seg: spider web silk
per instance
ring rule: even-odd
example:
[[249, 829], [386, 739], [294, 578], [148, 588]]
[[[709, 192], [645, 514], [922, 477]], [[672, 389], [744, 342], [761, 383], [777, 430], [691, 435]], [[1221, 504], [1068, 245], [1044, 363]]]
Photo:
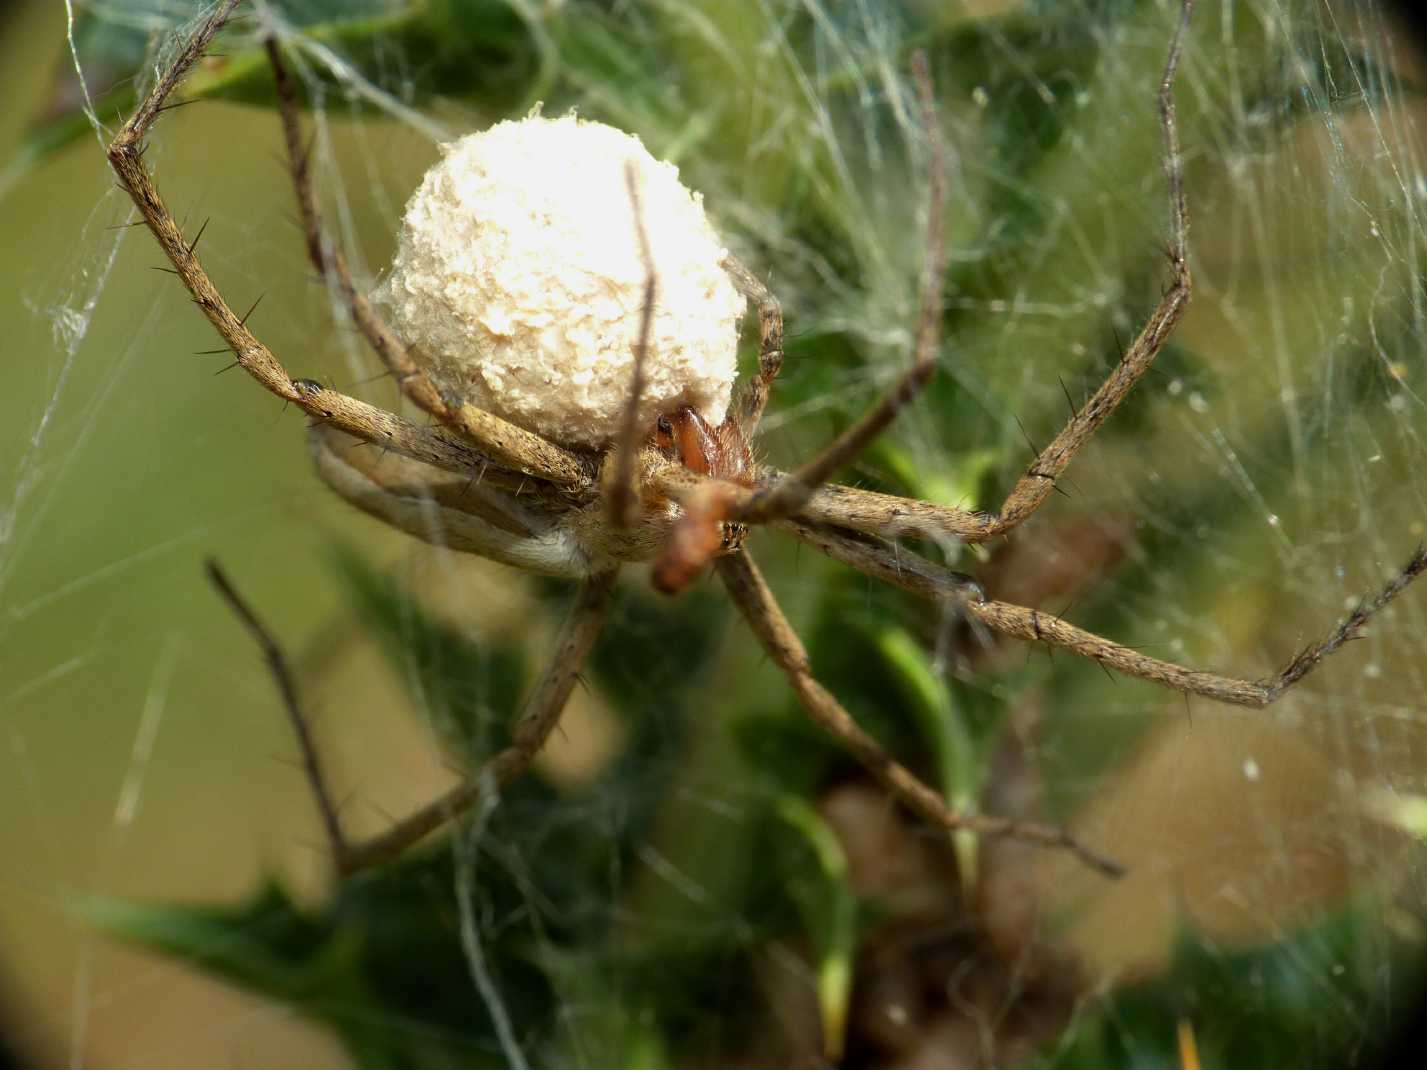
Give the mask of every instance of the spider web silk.
[[[329, 563], [334, 541], [353, 547], [479, 646], [511, 640], [536, 664], [558, 625], [548, 590], [495, 566], [420, 547], [350, 511], [311, 476], [298, 419], [207, 351], [219, 344], [161, 262], [118, 189], [87, 136], [27, 174], [0, 179], [0, 290], [8, 374], [0, 402], [0, 968], [0, 1025], [39, 1066], [354, 1065], [335, 1041], [280, 1004], [252, 998], [96, 936], [76, 905], [89, 899], [234, 902], [273, 872], [314, 908], [328, 895], [319, 827], [261, 659], [201, 581], [201, 560], [216, 555], [294, 655], [353, 829], [375, 831], [452, 783], [442, 711], [422, 700], [419, 667], [390, 668]], [[1422, 236], [1427, 232], [1422, 53], [1377, 5], [1261, 5], [1232, 26], [1203, 4], [1178, 88], [1197, 295], [1187, 322], [1130, 399], [1073, 465], [1043, 512], [1003, 547], [921, 547], [1035, 605], [1157, 656], [1251, 677], [1266, 676], [1389, 578], [1427, 534], [1427, 330]], [[1110, 885], [1057, 856], [1029, 855], [1020, 877], [1089, 977], [1076, 1006], [1092, 1017], [1129, 981], [1161, 976], [1186, 925], [1232, 955], [1354, 908], [1377, 948], [1421, 927], [1427, 802], [1427, 586], [1409, 590], [1347, 650], [1263, 714], [1213, 707], [1015, 644], [987, 651], [959, 636], [955, 619], [915, 610], [773, 538], [751, 544], [815, 657], [837, 680], [882, 665], [890, 630], [913, 635], [957, 717], [1004, 716], [1029, 772], [1001, 785], [1131, 866], [1130, 877]], [[635, 128], [699, 190], [730, 244], [776, 291], [788, 316], [788, 358], [758, 450], [775, 464], [807, 457], [902, 370], [915, 318], [925, 149], [904, 62], [910, 40], [950, 40], [967, 20], [1023, 11], [1020, 5], [753, 0], [739, 3], [605, 4], [661, 50], [631, 84], [551, 75], [545, 104]], [[990, 509], [1077, 402], [1094, 390], [1160, 293], [1166, 209], [1153, 116], [1154, 74], [1166, 45], [1163, 5], [1086, 5], [1101, 38], [1048, 40], [1015, 21], [988, 22], [975, 54], [948, 49], [937, 70], [949, 165], [947, 322], [937, 384], [851, 479]], [[670, 775], [646, 840], [589, 895], [616, 902], [620, 938], [649, 941], [746, 934], [772, 1002], [796, 1011], [813, 975], [804, 947], [762, 938], [705, 836], [730, 835], [770, 790], [739, 756], [725, 724], [752, 710], [797, 723], [781, 679], [732, 620], [712, 617], [700, 670], [685, 682], [661, 626], [622, 609], [632, 642], [608, 653], [613, 688], [582, 690], [542, 772], [559, 801], [515, 842], [500, 843], [499, 807], [462, 839], [452, 944], [468, 941], [472, 1008], [513, 1003], [486, 958], [511, 926], [529, 925], [528, 957], [549, 967], [561, 949], [535, 854], [568, 827], [613, 837], [636, 793], [580, 794], [647, 746]], [[207, 101], [165, 115], [148, 158], [188, 234], [205, 221], [203, 261], [235, 308], [265, 294], [250, 324], [292, 370], [397, 409], [397, 394], [304, 261], [272, 111]], [[493, 118], [454, 98], [412, 103], [403, 56], [368, 78], [341, 41], [309, 39], [261, 7], [292, 39], [328, 228], [368, 286], [390, 259], [400, 209], [444, 138]], [[38, 109], [50, 56], [70, 53], [63, 9], [11, 16], [19, 30], [0, 36], [0, 89]], [[562, 975], [564, 1057], [576, 1066], [596, 995]], [[1333, 961], [1305, 957], [1302, 977], [1360, 1034], [1376, 1026], [1358, 1007], [1333, 1003]], [[116, 5], [151, 28], [186, 24], [192, 4]], [[525, 890], [520, 909], [501, 915], [479, 891], [493, 870]], [[506, 1024], [501, 1037], [534, 1066], [548, 1053]], [[520, 5], [543, 28], [580, 4]], [[1382, 999], [1403, 982], [1383, 967]], [[365, 1023], [399, 1036], [408, 1022]], [[156, 45], [145, 78], [171, 53]]]

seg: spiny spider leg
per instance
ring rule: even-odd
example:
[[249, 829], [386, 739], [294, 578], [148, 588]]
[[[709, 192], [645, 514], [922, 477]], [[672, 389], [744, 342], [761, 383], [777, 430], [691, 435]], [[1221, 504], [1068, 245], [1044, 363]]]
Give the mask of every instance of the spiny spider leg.
[[311, 178], [311, 147], [303, 144], [296, 88], [284, 62], [276, 38], [269, 37], [263, 42], [273, 74], [290, 175], [293, 185], [309, 259], [323, 280], [334, 284], [355, 325], [410, 399], [424, 411], [435, 416], [443, 407], [438, 394], [424, 374], [412, 364], [402, 344], [353, 281], [344, 255], [340, 249], [326, 238], [319, 206]]
[[1333, 631], [1295, 656], [1281, 672], [1261, 680], [1248, 680], [1192, 669], [1156, 658], [1108, 640], [1032, 608], [988, 599], [973, 580], [879, 539], [794, 519], [779, 521], [776, 525], [826, 554], [867, 574], [929, 599], [955, 598], [966, 615], [994, 632], [1058, 647], [1099, 662], [1102, 666], [1185, 693], [1203, 696], [1227, 704], [1256, 708], [1268, 706], [1350, 640], [1358, 636], [1369, 621], [1427, 569], [1427, 547], [1420, 547], [1398, 573], [1377, 593], [1363, 600]]
[[[943, 230], [941, 216], [945, 179], [945, 162], [935, 110], [934, 93], [925, 55], [919, 52], [912, 58], [930, 156], [926, 251], [921, 280], [920, 312], [912, 366], [874, 408], [798, 470], [752, 489], [716, 480], [683, 482], [673, 469], [664, 469], [660, 489], [678, 500], [686, 513], [655, 569], [655, 585], [668, 593], [681, 589], [720, 548], [719, 539], [703, 537], [727, 519], [754, 524], [797, 512], [817, 487], [864, 448], [926, 384], [934, 370], [940, 332], [940, 297], [944, 280]], [[745, 385], [733, 417], [747, 442], [758, 423], [783, 360], [783, 326], [780, 306], [765, 287], [737, 260], [729, 256], [723, 264], [741, 293], [759, 302], [760, 334], [760, 366], [757, 375]]]
[[558, 520], [572, 507], [554, 488], [496, 468], [458, 474], [441, 474], [397, 454], [380, 454], [323, 425], [309, 429], [308, 444], [316, 472], [329, 489], [352, 505], [396, 529], [445, 549], [474, 554], [538, 574], [580, 579], [590, 574], [592, 564], [575, 538]]
[[269, 36], [264, 43], [273, 74], [290, 170], [310, 261], [323, 278], [332, 280], [348, 309], [352, 320], [404, 392], [419, 407], [505, 467], [570, 488], [586, 489], [591, 481], [588, 466], [580, 457], [526, 430], [453, 397], [443, 397], [410, 357], [408, 350], [352, 280], [344, 254], [324, 236], [319, 205], [312, 185], [309, 151], [303, 146], [296, 88], [282, 58], [278, 40]]
[[1070, 851], [1086, 864], [1108, 876], [1120, 876], [1124, 870], [1113, 861], [1085, 846], [1064, 829], [981, 814], [958, 813], [949, 809], [942, 796], [893, 759], [856, 722], [834, 696], [813, 677], [806, 650], [746, 550], [716, 559], [716, 566], [724, 584], [762, 646], [785, 675], [807, 715], [830, 734], [901, 802], [928, 822], [950, 829], [965, 829], [981, 835], [1003, 836]]
[[[1158, 102], [1170, 206], [1170, 260], [1174, 277], [1137, 337], [1102, 385], [1033, 462], [995, 513], [972, 512], [839, 488], [818, 489], [837, 468], [851, 460], [914, 397], [934, 369], [940, 288], [924, 293], [915, 365], [872, 410], [821, 455], [789, 475], [778, 475], [767, 489], [743, 496], [743, 505], [734, 507], [734, 515], [748, 521], [767, 520], [803, 513], [811, 519], [841, 523], [829, 507], [829, 498], [859, 505], [881, 526], [859, 528], [874, 533], [885, 530], [888, 517], [906, 524], [905, 532], [979, 542], [1007, 532], [1027, 519], [1047, 498], [1059, 476], [1150, 367], [1185, 312], [1193, 289], [1187, 259], [1188, 222], [1173, 87], [1194, 2], [1184, 0], [1159, 85]], [[939, 266], [939, 226], [929, 229], [929, 253], [923, 281]], [[933, 145], [933, 179], [939, 175], [939, 148]], [[934, 122], [928, 122], [928, 136], [935, 136]]]
[[363, 402], [329, 389], [312, 379], [293, 379], [269, 349], [246, 327], [245, 318], [235, 314], [207, 274], [189, 243], [162, 199], [143, 160], [143, 142], [169, 96], [232, 15], [240, 0], [225, 0], [203, 22], [109, 146], [107, 155], [115, 172], [194, 301], [233, 352], [239, 365], [271, 393], [304, 409], [310, 416], [359, 438], [451, 472], [472, 472], [489, 461], [460, 437], [445, 430], [421, 428]]
[[920, 286], [919, 311], [912, 365], [871, 409], [799, 469], [754, 492], [748, 505], [736, 514], [744, 522], [762, 522], [797, 513], [813, 492], [866, 447], [927, 384], [935, 370], [940, 337], [941, 303], [945, 272], [944, 231], [942, 220], [945, 179], [945, 158], [935, 106], [934, 94], [925, 54], [918, 52], [913, 57], [913, 72], [919, 96], [929, 155], [926, 243]]
[[313, 792], [333, 858], [341, 858], [348, 847], [339, 816], [307, 718], [303, 712], [296, 680], [280, 644], [232, 584], [215, 559], [205, 561], [205, 568], [211, 582], [256, 641], [273, 676], [300, 750], [305, 775]]
[[549, 662], [515, 725], [510, 743], [464, 780], [437, 799], [399, 821], [384, 832], [361, 843], [347, 846], [338, 862], [338, 871], [347, 876], [395, 858], [424, 836], [459, 815], [482, 798], [506, 788], [526, 771], [558, 724], [585, 661], [602, 630], [612, 601], [617, 569], [591, 576], [580, 588], [553, 647]]
[[990, 523], [986, 537], [996, 536], [1020, 524], [1047, 499], [1058, 477], [1149, 368], [1186, 312], [1192, 288], [1187, 256], [1188, 217], [1183, 187], [1183, 168], [1173, 91], [1174, 83], [1193, 6], [1193, 0], [1182, 0], [1181, 10], [1159, 86], [1158, 107], [1165, 152], [1164, 165], [1169, 195], [1170, 225], [1169, 257], [1174, 277], [1139, 334], [1101, 386], [1035, 460], [1013, 488]]
[[628, 529], [636, 523], [640, 509], [637, 462], [645, 430], [639, 426], [639, 412], [645, 385], [645, 367], [657, 293], [657, 278], [640, 200], [637, 170], [632, 162], [626, 162], [625, 173], [640, 257], [645, 273], [645, 284], [630, 387], [618, 434], [606, 462], [607, 481], [604, 489], [606, 514], [611, 523], [619, 529]]
[[744, 265], [729, 253], [724, 262], [724, 268], [741, 294], [756, 303], [758, 311], [760, 340], [758, 373], [746, 383], [736, 403], [736, 420], [746, 441], [751, 441], [759, 425], [770, 395], [772, 385], [781, 370], [783, 359], [784, 326], [781, 305], [772, 292]]
[[302, 754], [304, 770], [319, 810], [338, 874], [345, 877], [388, 861], [437, 828], [459, 816], [481, 798], [500, 792], [525, 772], [556, 727], [585, 660], [601, 632], [614, 591], [616, 573], [612, 571], [591, 577], [580, 589], [575, 602], [563, 624], [550, 661], [514, 727], [510, 743], [449, 791], [370, 839], [354, 843], [346, 839], [297, 691], [295, 680], [278, 643], [213, 560], [207, 562], [209, 578], [259, 644], [276, 681]]

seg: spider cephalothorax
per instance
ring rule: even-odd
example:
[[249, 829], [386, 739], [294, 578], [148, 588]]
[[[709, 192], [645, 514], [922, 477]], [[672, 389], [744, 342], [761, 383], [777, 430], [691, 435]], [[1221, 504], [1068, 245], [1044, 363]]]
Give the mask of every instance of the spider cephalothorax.
[[748, 526], [726, 517], [727, 499], [717, 492], [689, 498], [683, 506], [658, 488], [658, 480], [681, 473], [728, 482], [729, 486], [751, 487], [752, 456], [736, 425], [726, 422], [715, 429], [686, 406], [670, 417], [659, 417], [657, 428], [636, 459], [644, 492], [629, 524], [611, 524], [596, 476], [584, 486], [563, 491], [488, 463], [467, 474], [438, 475], [408, 455], [369, 449], [366, 442], [320, 422], [309, 429], [310, 448], [319, 477], [337, 494], [366, 513], [433, 544], [483, 556], [533, 573], [579, 580], [626, 563], [656, 562], [655, 584], [670, 594], [684, 588], [712, 558], [740, 549]]
[[[492, 334], [473, 348], [498, 346], [512, 329], [529, 336], [545, 371], [522, 381], [522, 362], [502, 356], [500, 390], [484, 383], [493, 412], [460, 391], [490, 370], [440, 362], [428, 373], [352, 280], [344, 258], [325, 238], [299, 129], [297, 98], [275, 39], [267, 43], [308, 253], [405, 395], [437, 424], [425, 427], [308, 379], [295, 379], [225, 302], [160, 196], [143, 157], [145, 140], [169, 96], [240, 3], [226, 0], [206, 19], [109, 147], [110, 163], [183, 284], [249, 375], [311, 418], [310, 442], [319, 475], [349, 503], [419, 538], [533, 571], [582, 581], [547, 667], [511, 731], [510, 742], [459, 785], [369, 841], [352, 843], [345, 836], [279, 649], [215, 566], [212, 578], [262, 641], [279, 676], [339, 871], [350, 872], [382, 862], [523, 773], [550, 735], [602, 626], [622, 563], [654, 561], [654, 583], [670, 591], [686, 585], [710, 559], [735, 604], [812, 719], [833, 736], [906, 807], [933, 824], [1067, 849], [1103, 873], [1119, 867], [1060, 828], [949, 808], [946, 797], [887, 754], [812, 675], [807, 653], [741, 541], [748, 524], [774, 528], [872, 577], [949, 605], [992, 632], [1067, 649], [1112, 669], [1217, 701], [1256, 709], [1272, 702], [1353, 637], [1427, 567], [1427, 549], [1419, 549], [1385, 586], [1276, 674], [1254, 681], [1191, 669], [1087, 633], [1056, 616], [990, 598], [978, 585], [899, 544], [901, 537], [979, 543], [1010, 532], [1047, 501], [1056, 480], [1152, 364], [1186, 311], [1191, 287], [1173, 84], [1193, 0], [1184, 0], [1157, 95], [1169, 188], [1171, 280], [1146, 322], [1106, 379], [1037, 456], [995, 511], [970, 510], [830, 484], [923, 389], [937, 367], [942, 315], [944, 165], [931, 81], [924, 58], [913, 61], [928, 171], [925, 254], [911, 363], [877, 403], [814, 457], [788, 474], [753, 468], [748, 448], [783, 362], [781, 308], [767, 288], [731, 255], [698, 268], [672, 285], [713, 308], [710, 335], [733, 335], [743, 300], [756, 305], [759, 324], [758, 371], [736, 391], [711, 378], [701, 412], [680, 407], [684, 389], [647, 361], [663, 346], [677, 358], [686, 347], [658, 296], [663, 232], [651, 243], [640, 211], [643, 163], [623, 170], [628, 197], [610, 207], [627, 225], [597, 234], [585, 267], [600, 273], [608, 239], [630, 254], [590, 290], [585, 273], [560, 282], [567, 311], [571, 292], [623, 295], [598, 306], [615, 314], [614, 334], [593, 348], [620, 365], [581, 366], [581, 348], [549, 348], [573, 327], [552, 310], [528, 303], [539, 290], [502, 276], [490, 293], [515, 293], [520, 307], [511, 313], [468, 310], [461, 329]], [[397, 293], [400, 321], [431, 345], [452, 341], [457, 358], [466, 335], [444, 324], [416, 323], [445, 298], [444, 270], [474, 278], [492, 265], [464, 261], [468, 249], [438, 226]], [[619, 402], [586, 428], [586, 401], [594, 394]], [[574, 395], [527, 396], [546, 377]], [[532, 429], [531, 413], [556, 415], [548, 435]], [[699, 198], [665, 190], [680, 214]], [[663, 182], [670, 168], [657, 165], [643, 173]], [[731, 352], [703, 365], [733, 368]], [[619, 192], [621, 179], [606, 174], [601, 185]], [[567, 356], [575, 373], [546, 358]]]
[[730, 419], [716, 427], [712, 426], [692, 407], [682, 406], [671, 416], [659, 416], [653, 442], [669, 459], [679, 461], [690, 471], [698, 475], [750, 486], [753, 463], [751, 451], [738, 426]]

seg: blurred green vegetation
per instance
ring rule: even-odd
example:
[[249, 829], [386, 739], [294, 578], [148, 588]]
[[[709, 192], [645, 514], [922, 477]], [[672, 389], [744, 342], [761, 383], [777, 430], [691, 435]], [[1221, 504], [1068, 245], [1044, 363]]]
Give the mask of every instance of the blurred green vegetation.
[[[108, 230], [126, 219], [70, 85], [60, 19], [24, 13], [21, 31], [46, 61], [14, 76], [44, 120], [21, 135], [0, 185], [16, 362], [3, 410], [8, 494], [0, 553], [0, 710], [11, 744], [0, 778], [13, 876], [0, 884], [0, 946], [42, 1022], [20, 1036], [40, 1060], [79, 1050], [184, 1066], [227, 1048], [254, 1012], [208, 1003], [206, 1019], [168, 1005], [136, 1040], [119, 1019], [152, 987], [152, 966], [109, 966], [96, 928], [161, 951], [325, 1026], [362, 1067], [515, 1066], [501, 1017], [531, 1066], [902, 1065], [961, 1052], [1069, 1066], [1178, 1066], [1175, 1023], [1193, 1024], [1204, 1065], [1337, 1065], [1367, 1056], [1416, 973], [1421, 911], [1418, 845], [1366, 806], [1376, 791], [1423, 794], [1423, 598], [1402, 605], [1270, 718], [1209, 708], [1041, 651], [988, 648], [942, 612], [762, 536], [753, 543], [808, 643], [817, 674], [888, 747], [960, 803], [1068, 822], [1132, 868], [1117, 886], [1013, 845], [950, 842], [872, 805], [853, 763], [809, 726], [710, 586], [668, 602], [629, 582], [588, 673], [592, 755], [523, 779], [485, 820], [377, 873], [328, 889], [300, 776], [266, 759], [292, 750], [258, 659], [200, 582], [197, 558], [215, 551], [299, 655], [322, 736], [372, 828], [430, 796], [449, 773], [494, 748], [568, 592], [409, 547], [340, 509], [305, 471], [296, 421], [250, 386], [187, 355], [212, 343], [143, 236]], [[326, 199], [358, 266], [384, 264], [402, 200], [436, 150], [429, 126], [458, 132], [542, 102], [634, 129], [701, 191], [732, 247], [775, 287], [789, 316], [788, 362], [762, 452], [780, 464], [804, 455], [855, 416], [902, 367], [914, 311], [924, 153], [904, 77], [913, 48], [929, 52], [953, 165], [942, 375], [848, 481], [937, 500], [991, 506], [1133, 335], [1161, 287], [1165, 200], [1153, 97], [1174, 14], [1161, 3], [931, 4], [387, 2], [342, 4], [276, 3], [310, 98]], [[1199, 11], [1179, 89], [1199, 299], [1183, 330], [1033, 525], [988, 553], [944, 552], [1003, 593], [1173, 658], [1254, 674], [1273, 667], [1403, 559], [1424, 532], [1421, 170], [1410, 66], [1372, 11], [1297, 4]], [[304, 263], [289, 209], [253, 20], [227, 37], [155, 139], [159, 184], [191, 221], [212, 215], [205, 255], [233, 297], [269, 291], [256, 327], [297, 375], [322, 373], [395, 405]], [[133, 102], [127, 74], [164, 47], [178, 4], [111, 3], [82, 10], [73, 39], [105, 122]], [[503, 1011], [483, 997], [463, 925], [472, 926]]]

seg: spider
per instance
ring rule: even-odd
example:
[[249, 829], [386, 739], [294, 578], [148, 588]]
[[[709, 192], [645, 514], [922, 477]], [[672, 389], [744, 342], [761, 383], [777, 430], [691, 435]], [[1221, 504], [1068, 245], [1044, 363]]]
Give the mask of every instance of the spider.
[[[294, 726], [337, 871], [344, 876], [388, 860], [524, 773], [551, 734], [609, 610], [621, 564], [653, 561], [656, 586], [675, 592], [710, 562], [737, 607], [811, 719], [832, 735], [904, 805], [931, 824], [1066, 849], [1105, 875], [1121, 872], [1116, 863], [1059, 828], [948, 808], [943, 796], [885, 753], [811, 673], [808, 655], [742, 540], [749, 525], [772, 527], [876, 579], [948, 605], [989, 631], [1069, 650], [1120, 672], [1224, 703], [1257, 708], [1270, 704], [1353, 637], [1427, 567], [1427, 548], [1420, 548], [1390, 582], [1274, 676], [1254, 681], [1191, 669], [1112, 642], [1035, 609], [994, 600], [975, 581], [897, 545], [899, 536], [979, 543], [1013, 530], [1040, 507], [1075, 456], [1148, 369], [1185, 313], [1192, 289], [1173, 85], [1193, 2], [1184, 0], [1157, 92], [1168, 188], [1170, 281], [1144, 326], [1100, 387], [1030, 465], [996, 512], [976, 512], [828, 483], [915, 398], [934, 373], [938, 351], [943, 268], [941, 209], [944, 167], [925, 60], [913, 64], [930, 153], [926, 248], [910, 366], [870, 410], [802, 466], [788, 474], [755, 464], [749, 449], [783, 361], [780, 303], [751, 272], [730, 257], [724, 265], [739, 292], [757, 306], [760, 337], [758, 365], [722, 426], [710, 426], [689, 409], [665, 413], [650, 432], [636, 424], [644, 342], [638, 348], [627, 410], [614, 444], [600, 453], [568, 449], [436, 389], [352, 279], [342, 254], [326, 241], [299, 128], [296, 94], [275, 39], [266, 41], [309, 259], [341, 296], [355, 324], [410, 400], [435, 420], [425, 428], [309, 379], [294, 378], [232, 309], [205, 273], [194, 248], [165, 205], [143, 158], [145, 140], [170, 95], [232, 16], [240, 0], [225, 0], [202, 23], [109, 146], [109, 162], [177, 274], [244, 370], [268, 390], [310, 416], [310, 442], [319, 475], [337, 493], [366, 512], [421, 538], [528, 570], [580, 580], [581, 587], [544, 670], [513, 727], [511, 742], [450, 791], [366, 841], [352, 842], [344, 833], [280, 648], [215, 563], [210, 577], [264, 648]], [[647, 276], [642, 339], [647, 340], [655, 281], [638, 211]]]

